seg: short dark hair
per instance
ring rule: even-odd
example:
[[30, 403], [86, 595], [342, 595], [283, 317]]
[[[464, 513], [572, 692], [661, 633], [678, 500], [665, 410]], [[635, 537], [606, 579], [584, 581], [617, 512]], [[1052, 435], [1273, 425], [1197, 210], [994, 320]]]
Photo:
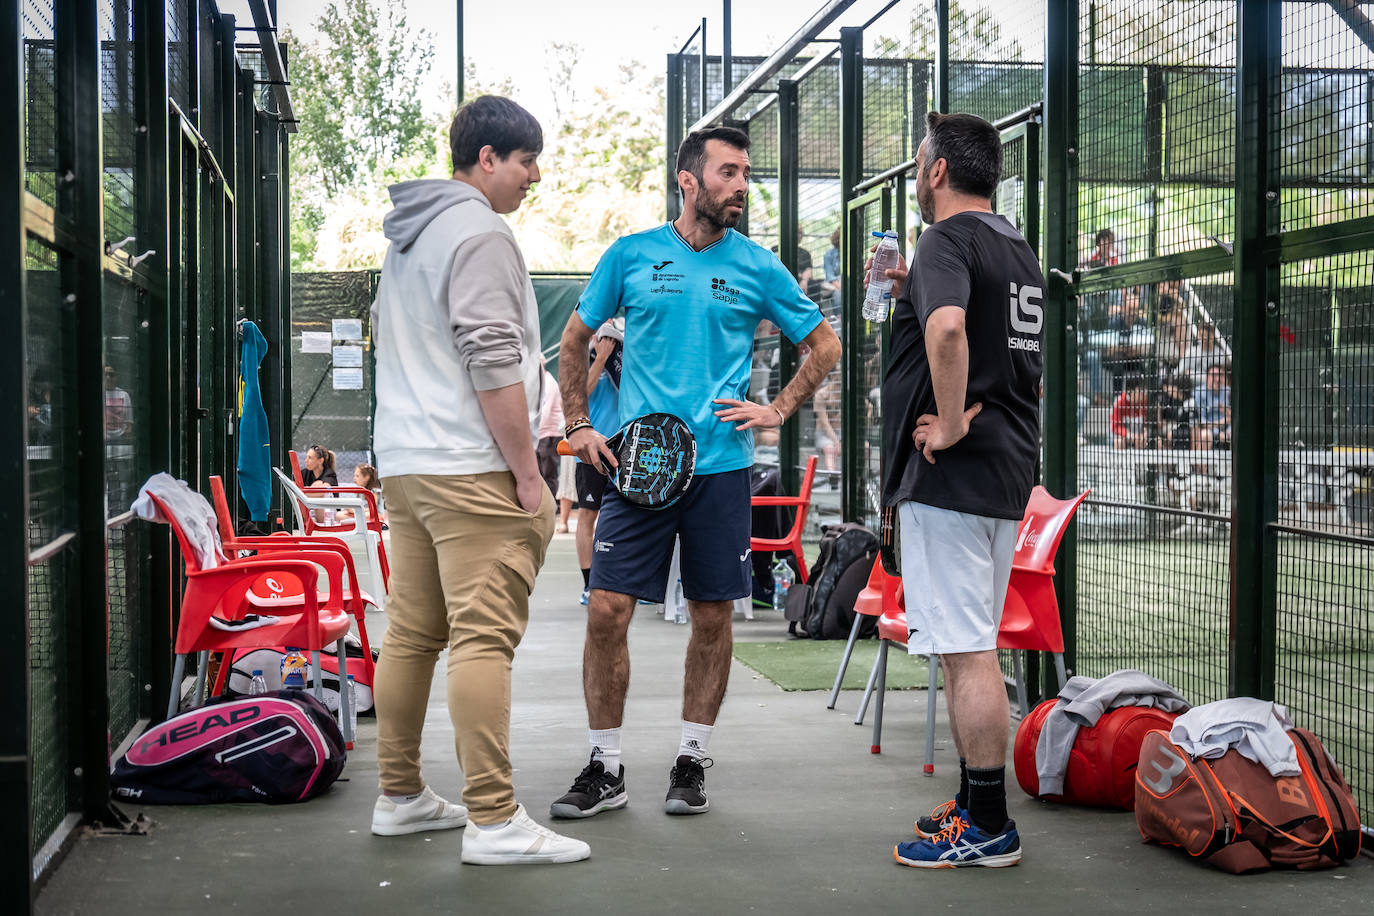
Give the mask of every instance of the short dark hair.
[[676, 172], [687, 171], [696, 177], [699, 181], [703, 180], [704, 165], [706, 158], [706, 143], [711, 140], [718, 140], [734, 148], [747, 152], [750, 147], [750, 139], [747, 133], [737, 128], [722, 126], [691, 132], [683, 141], [678, 150], [676, 160]]
[[1001, 177], [1003, 154], [1000, 134], [988, 121], [975, 115], [963, 113], [947, 114], [930, 111], [927, 115], [927, 147], [925, 168], [929, 169], [935, 161], [942, 158], [946, 160], [950, 186], [953, 190], [983, 198], [992, 198]]
[[504, 159], [517, 149], [537, 153], [542, 152], [543, 134], [538, 121], [524, 108], [507, 98], [496, 96], [481, 96], [463, 105], [455, 115], [449, 131], [452, 162], [454, 171], [469, 169], [476, 164], [480, 150], [489, 144], [497, 156]]
[[1108, 228], [1104, 228], [1097, 231], [1095, 238], [1095, 244], [1099, 244], [1105, 240], [1115, 241], [1114, 231]]

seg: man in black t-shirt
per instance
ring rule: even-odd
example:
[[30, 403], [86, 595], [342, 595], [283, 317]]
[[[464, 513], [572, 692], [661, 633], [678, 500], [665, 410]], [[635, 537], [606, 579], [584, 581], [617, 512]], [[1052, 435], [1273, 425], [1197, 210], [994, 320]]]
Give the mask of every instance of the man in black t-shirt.
[[1001, 174], [1001, 139], [990, 123], [969, 114], [929, 114], [927, 135], [917, 153], [917, 199], [926, 228], [918, 240], [909, 277], [903, 267], [889, 274], [904, 281], [893, 312], [889, 366], [883, 387], [884, 445], [888, 459], [883, 504], [898, 507], [910, 653], [940, 656], [945, 671], [951, 729], [961, 760], [961, 785], [956, 798], [916, 822], [920, 841], [898, 844], [893, 853], [899, 863], [919, 867], [1008, 866], [1021, 860], [1019, 835], [1006, 810], [1005, 769], [1009, 713], [995, 646], [1019, 524], [1031, 490], [1039, 440], [1038, 400], [1045, 282], [1033, 250], [1006, 220], [991, 211], [991, 198]]

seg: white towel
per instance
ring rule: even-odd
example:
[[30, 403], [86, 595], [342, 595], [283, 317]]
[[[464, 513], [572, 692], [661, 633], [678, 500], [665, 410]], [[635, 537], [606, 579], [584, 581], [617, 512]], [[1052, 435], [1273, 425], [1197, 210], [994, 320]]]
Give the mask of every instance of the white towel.
[[189, 488], [185, 481], [178, 480], [163, 471], [151, 477], [145, 482], [131, 508], [136, 516], [153, 522], [170, 523], [147, 495], [152, 494], [162, 501], [175, 516], [180, 527], [196, 554], [196, 559], [202, 569], [215, 568], [221, 561], [222, 547], [217, 528], [217, 521], [213, 508], [205, 497]]
[[1300, 774], [1295, 746], [1286, 733], [1293, 725], [1286, 708], [1279, 704], [1243, 696], [1198, 706], [1179, 716], [1170, 732], [1170, 740], [1194, 757], [1211, 758], [1221, 757], [1232, 747], [1247, 759], [1265, 766], [1272, 776], [1291, 776]]

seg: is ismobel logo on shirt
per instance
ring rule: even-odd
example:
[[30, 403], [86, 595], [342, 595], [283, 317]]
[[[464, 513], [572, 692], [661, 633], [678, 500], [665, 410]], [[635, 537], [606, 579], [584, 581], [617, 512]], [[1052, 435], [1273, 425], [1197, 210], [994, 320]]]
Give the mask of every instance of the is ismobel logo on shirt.
[[715, 299], [726, 302], [730, 304], [738, 304], [740, 294], [740, 290], [731, 287], [726, 279], [712, 277], [712, 294]]
[[1013, 281], [1009, 283], [1010, 291], [1010, 323], [1013, 330], [1019, 334], [1038, 335], [1034, 337], [1022, 337], [1011, 334], [1008, 338], [1008, 348], [1032, 352], [1040, 352], [1040, 342], [1038, 338], [1043, 326], [1043, 291], [1041, 287], [1028, 285], [1019, 285]]

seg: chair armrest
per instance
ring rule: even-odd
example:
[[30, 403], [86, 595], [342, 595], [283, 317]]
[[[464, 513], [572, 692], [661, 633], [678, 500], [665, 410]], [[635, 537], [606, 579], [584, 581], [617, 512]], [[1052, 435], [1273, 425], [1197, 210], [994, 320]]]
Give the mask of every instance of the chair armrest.
[[371, 518], [379, 518], [380, 513], [376, 501], [376, 495], [371, 490], [361, 487], [341, 485], [327, 488], [326, 492], [338, 494], [352, 494], [361, 495], [367, 503]]
[[308, 494], [314, 492], [326, 493], [329, 491], [316, 487], [314, 491], [309, 491], [296, 501], [304, 504], [307, 509], [320, 509], [325, 510], [350, 509], [356, 510], [353, 519], [341, 519], [335, 524], [340, 526], [351, 523], [351, 528], [339, 533], [349, 534], [364, 531], [367, 526], [366, 516], [367, 504], [361, 497], [334, 497], [324, 496], [314, 497]]
[[351, 550], [345, 542], [338, 538], [327, 536], [271, 536], [239, 538], [224, 545], [227, 550], [255, 550], [262, 554], [275, 556], [283, 554], [287, 556], [323, 552], [336, 555], [342, 558], [350, 582], [358, 589], [358, 580]]
[[799, 507], [809, 504], [809, 499], [799, 497], [777, 496], [751, 496], [751, 507]]

